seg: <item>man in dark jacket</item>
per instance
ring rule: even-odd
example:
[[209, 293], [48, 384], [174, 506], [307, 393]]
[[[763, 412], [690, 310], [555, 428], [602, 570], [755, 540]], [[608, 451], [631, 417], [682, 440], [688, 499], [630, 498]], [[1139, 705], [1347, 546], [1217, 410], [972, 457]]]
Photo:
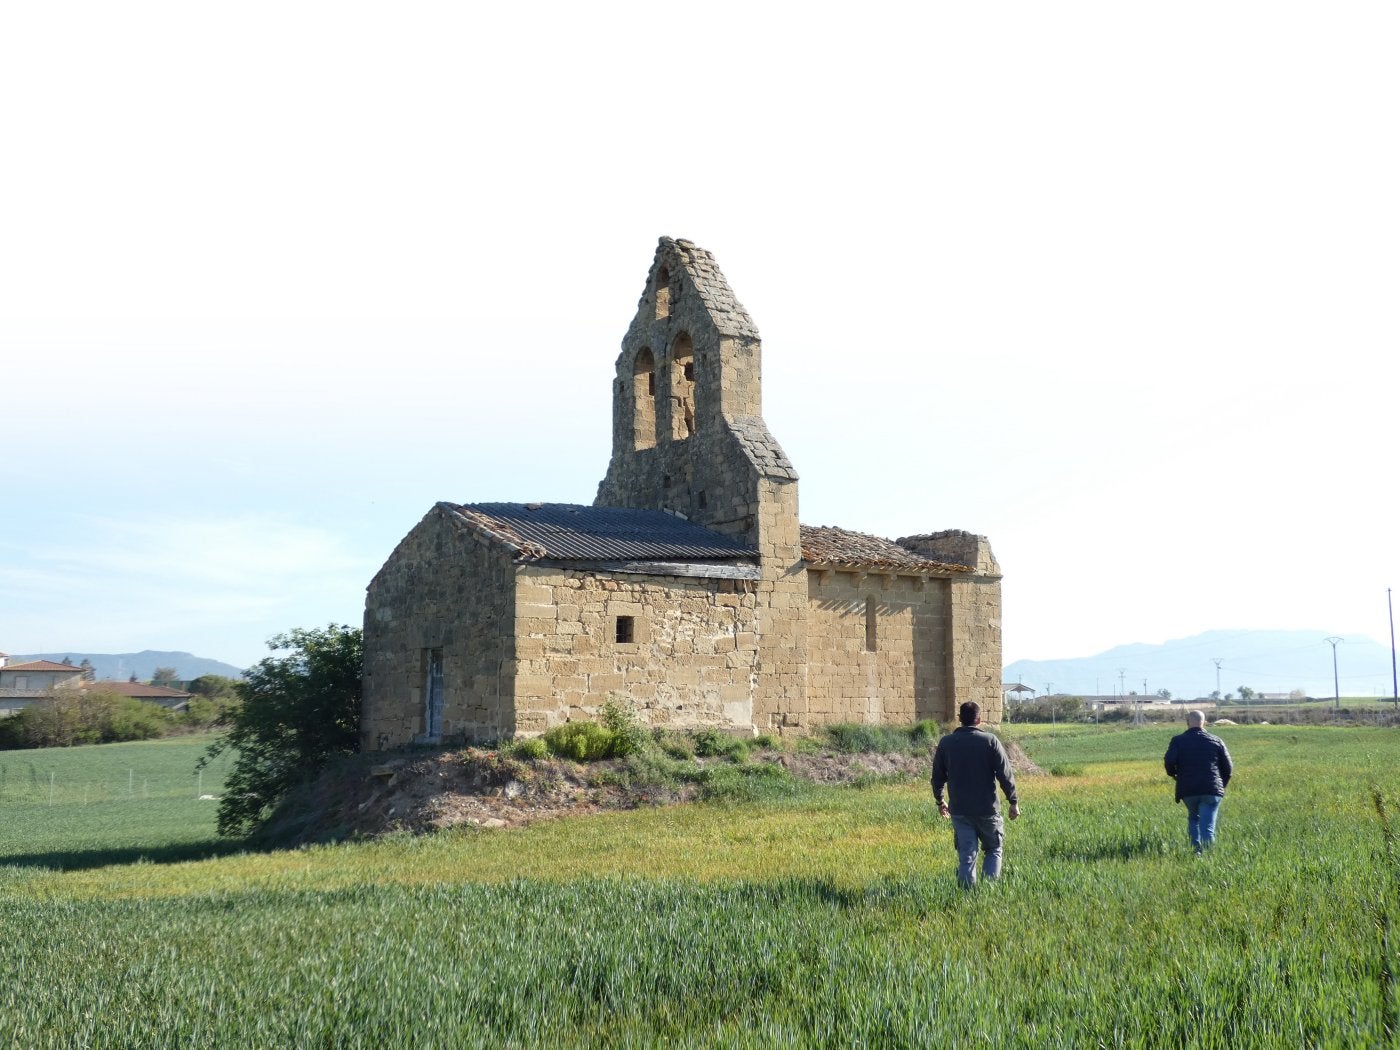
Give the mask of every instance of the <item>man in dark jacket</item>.
[[1164, 764], [1167, 775], [1175, 779], [1175, 798], [1186, 805], [1188, 816], [1188, 832], [1193, 847], [1198, 855], [1214, 844], [1217, 814], [1233, 771], [1232, 761], [1224, 741], [1204, 730], [1205, 717], [1203, 711], [1190, 711], [1187, 716], [1188, 729], [1171, 740], [1164, 757]]
[[[996, 784], [1000, 784], [1009, 805], [1009, 819], [1016, 820], [1019, 815], [1017, 788], [1009, 759], [1000, 741], [991, 733], [980, 728], [980, 705], [971, 701], [961, 704], [959, 711], [960, 728], [940, 738], [935, 750], [932, 767], [932, 788], [940, 815], [951, 819], [959, 862], [957, 878], [962, 887], [970, 887], [976, 883], [976, 857], [980, 843], [983, 854], [983, 876], [994, 880], [1000, 875], [1003, 840], [1003, 823], [997, 807]], [[946, 786], [948, 799], [943, 799]]]

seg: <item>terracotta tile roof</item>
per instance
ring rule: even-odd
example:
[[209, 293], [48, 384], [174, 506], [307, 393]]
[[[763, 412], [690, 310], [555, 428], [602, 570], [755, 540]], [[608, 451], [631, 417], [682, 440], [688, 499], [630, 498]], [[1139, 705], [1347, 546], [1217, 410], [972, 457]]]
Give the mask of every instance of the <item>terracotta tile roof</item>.
[[46, 672], [59, 671], [69, 671], [79, 675], [83, 672], [79, 666], [44, 660], [15, 664], [8, 664], [3, 667], [4, 671]]
[[193, 695], [187, 692], [167, 687], [126, 681], [98, 680], [88, 684], [87, 688], [95, 691], [116, 693], [124, 696], [141, 699], [188, 699]]
[[441, 502], [438, 506], [508, 550], [520, 561], [615, 560], [677, 562], [754, 559], [758, 553], [739, 539], [716, 532], [663, 511], [544, 503], [487, 503], [460, 505]]
[[803, 525], [801, 531], [803, 557], [814, 566], [890, 569], [907, 572], [964, 573], [972, 571], [968, 566], [930, 560], [888, 539], [835, 527], [815, 527]]

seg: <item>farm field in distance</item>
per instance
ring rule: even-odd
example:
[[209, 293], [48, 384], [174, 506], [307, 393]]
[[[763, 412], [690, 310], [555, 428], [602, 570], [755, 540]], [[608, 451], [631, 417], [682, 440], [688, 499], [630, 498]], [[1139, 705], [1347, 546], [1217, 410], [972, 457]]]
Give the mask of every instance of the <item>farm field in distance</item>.
[[962, 1043], [1032, 1047], [1333, 1047], [1389, 1044], [1397, 1026], [1396, 951], [1400, 871], [1373, 795], [1379, 793], [1392, 821], [1400, 804], [1400, 735], [1388, 729], [1274, 726], [1221, 728], [1237, 764], [1214, 853], [1194, 858], [1159, 760], [1176, 726], [1035, 725], [1007, 727], [1048, 776], [1022, 778], [1023, 819], [1009, 825], [1005, 878], [966, 894], [954, 887], [951, 835], [934, 811], [926, 782], [854, 788], [807, 787], [744, 804], [705, 803], [571, 818], [503, 832], [472, 830], [279, 852], [246, 853], [214, 836], [214, 806], [195, 792], [217, 793], [220, 770], [192, 771], [207, 738], [0, 755], [0, 973], [0, 1044], [34, 1047], [299, 1046], [923, 1046]]

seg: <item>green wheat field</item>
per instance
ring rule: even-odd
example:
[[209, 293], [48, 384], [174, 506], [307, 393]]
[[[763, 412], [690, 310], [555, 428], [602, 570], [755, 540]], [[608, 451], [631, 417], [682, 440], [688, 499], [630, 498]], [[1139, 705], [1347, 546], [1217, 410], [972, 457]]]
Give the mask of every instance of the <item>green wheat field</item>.
[[1396, 1035], [1400, 881], [1390, 829], [1400, 807], [1400, 735], [1393, 730], [1237, 726], [1222, 730], [1237, 764], [1214, 853], [1196, 859], [1159, 761], [1174, 727], [1015, 726], [1014, 737], [1050, 775], [1022, 778], [1023, 819], [1009, 826], [1005, 878], [966, 894], [955, 889], [951, 834], [934, 813], [926, 783], [800, 790], [741, 804], [696, 804], [581, 817], [506, 831], [467, 831], [280, 852], [245, 852], [213, 835], [221, 768], [193, 771], [208, 737], [0, 755], [0, 1045], [23, 1047], [941, 1047], [1387, 1047]]

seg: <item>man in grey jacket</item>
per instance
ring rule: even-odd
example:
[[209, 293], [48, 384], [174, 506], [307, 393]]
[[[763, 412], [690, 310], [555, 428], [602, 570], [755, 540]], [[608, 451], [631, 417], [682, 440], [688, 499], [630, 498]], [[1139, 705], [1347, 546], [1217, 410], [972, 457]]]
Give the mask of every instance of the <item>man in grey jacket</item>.
[[[1019, 815], [1017, 789], [1010, 761], [1000, 741], [991, 733], [980, 728], [980, 705], [970, 701], [959, 705], [959, 729], [941, 737], [935, 750], [932, 767], [932, 788], [940, 815], [951, 819], [959, 862], [957, 877], [961, 886], [970, 887], [976, 883], [976, 857], [980, 845], [983, 855], [982, 873], [986, 879], [996, 879], [1000, 875], [1003, 840], [1003, 822], [999, 813], [996, 787], [999, 783], [1009, 805], [1008, 817], [1014, 821]], [[943, 799], [946, 786], [948, 799]]]

